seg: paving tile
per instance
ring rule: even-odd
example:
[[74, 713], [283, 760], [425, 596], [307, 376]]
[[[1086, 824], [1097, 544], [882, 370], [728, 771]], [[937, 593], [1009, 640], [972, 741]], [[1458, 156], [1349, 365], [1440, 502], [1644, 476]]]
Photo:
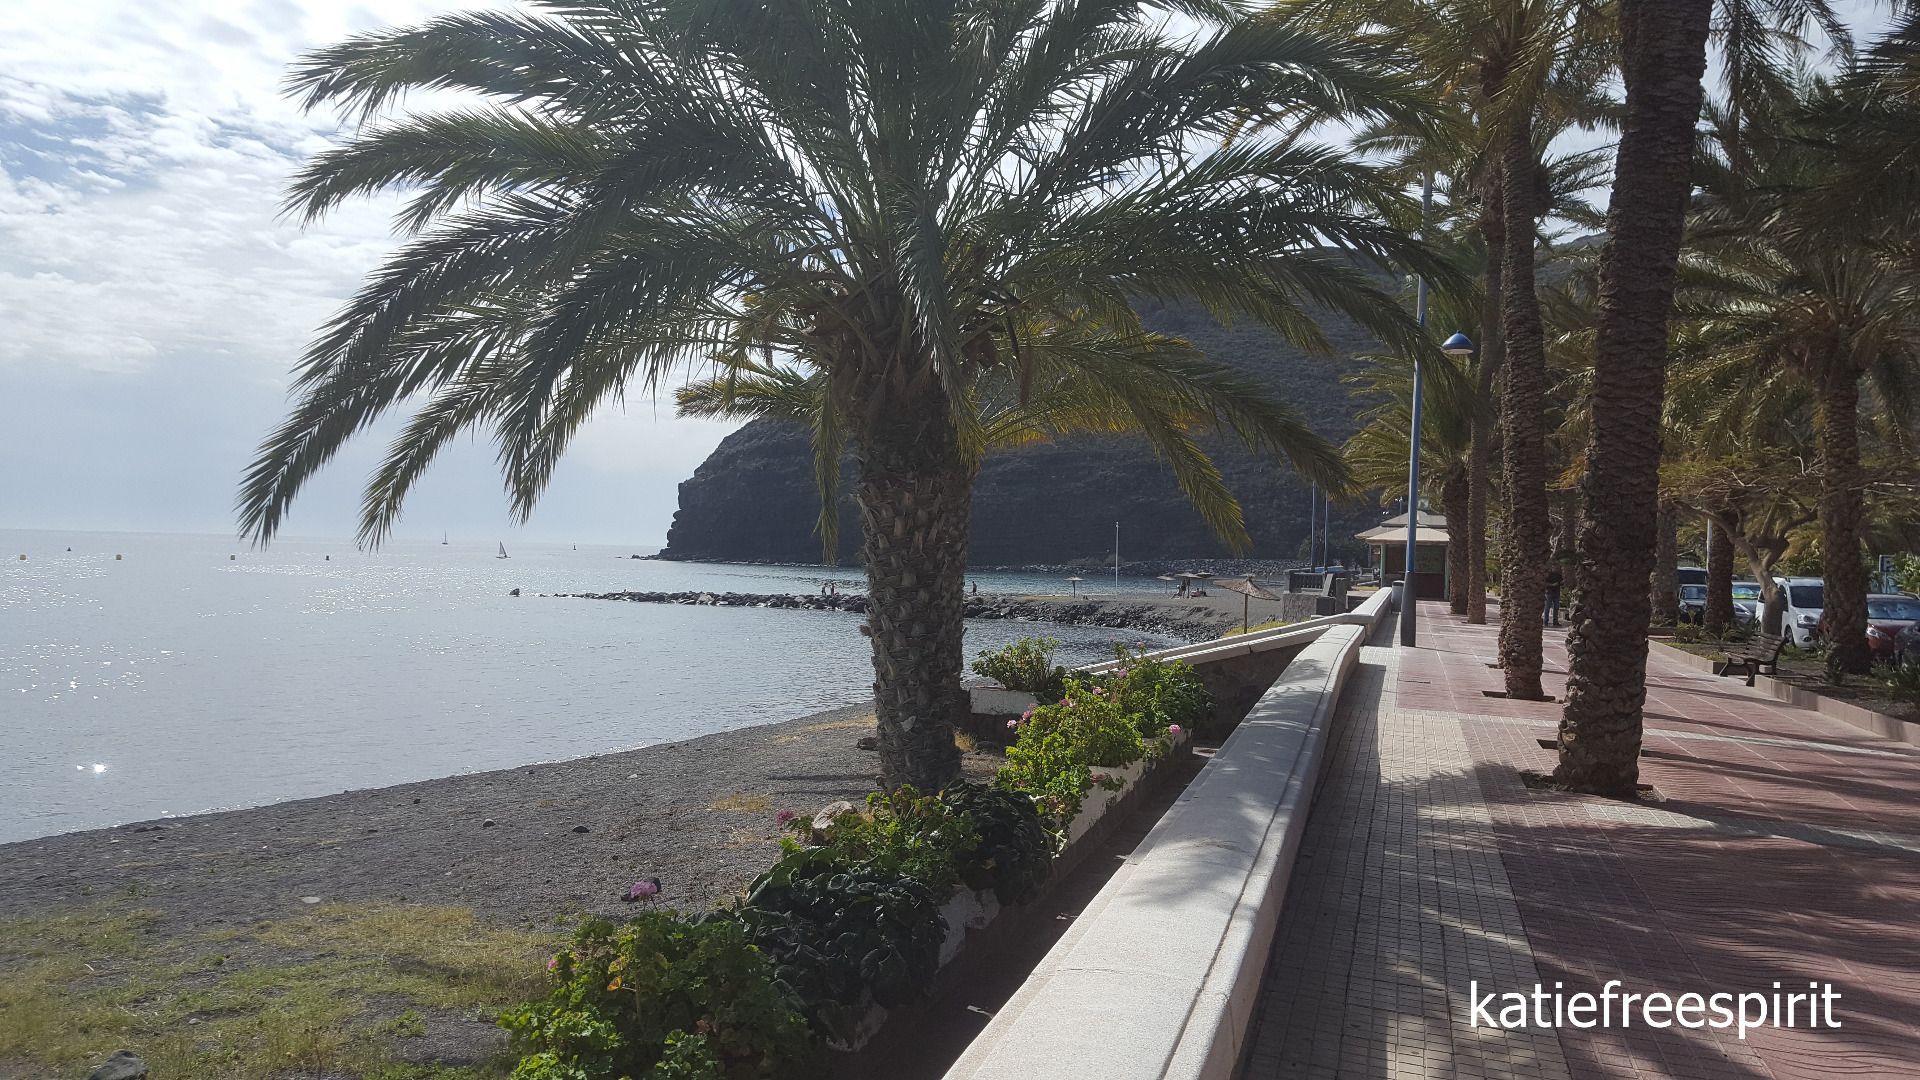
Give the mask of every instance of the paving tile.
[[[1666, 797], [1656, 807], [1527, 790], [1519, 769], [1550, 770], [1554, 755], [1537, 744], [1557, 729], [1559, 705], [1494, 698], [1497, 625], [1470, 628], [1437, 605], [1422, 605], [1419, 649], [1367, 646], [1335, 720], [1330, 764], [1301, 848], [1254, 1020], [1246, 1076], [1561, 1078], [1667, 1077], [1742, 1080], [1831, 1075], [1920, 1077], [1920, 800], [1920, 752], [1697, 671], [1658, 651], [1651, 656], [1643, 776]], [[1590, 991], [1617, 977], [1635, 992], [1744, 992], [1832, 981], [1842, 994], [1839, 1029], [1755, 1029], [1744, 1039], [1705, 1029], [1493, 1030], [1469, 1027], [1466, 988], [1530, 991], [1536, 982]], [[1566, 658], [1561, 635], [1548, 634], [1546, 690], [1563, 694]]]

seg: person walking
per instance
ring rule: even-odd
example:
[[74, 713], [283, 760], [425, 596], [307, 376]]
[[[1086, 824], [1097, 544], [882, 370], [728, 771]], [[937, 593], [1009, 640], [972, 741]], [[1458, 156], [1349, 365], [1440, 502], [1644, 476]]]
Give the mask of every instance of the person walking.
[[1549, 568], [1546, 576], [1543, 607], [1543, 620], [1546, 626], [1554, 628], [1559, 627], [1560, 597], [1563, 580], [1563, 575], [1557, 562]]

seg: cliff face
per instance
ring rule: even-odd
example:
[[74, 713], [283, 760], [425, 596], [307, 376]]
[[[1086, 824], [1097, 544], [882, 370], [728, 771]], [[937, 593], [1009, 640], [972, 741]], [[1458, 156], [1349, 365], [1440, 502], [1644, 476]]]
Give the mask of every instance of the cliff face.
[[[1115, 521], [1121, 524], [1121, 554], [1125, 561], [1224, 557], [1229, 554], [1182, 497], [1168, 469], [1138, 440], [1114, 437], [1080, 437], [993, 454], [983, 463], [974, 501], [970, 556], [975, 565], [1023, 565], [1111, 559]], [[754, 421], [728, 437], [679, 489], [679, 504], [661, 558], [816, 563], [822, 555], [813, 527], [819, 510], [805, 430], [780, 422]], [[1218, 326], [1203, 310], [1150, 307], [1142, 310], [1149, 327], [1190, 339], [1213, 359], [1259, 375], [1277, 399], [1288, 402], [1323, 435], [1338, 442], [1350, 434], [1360, 407], [1340, 378], [1356, 366], [1347, 357], [1376, 347], [1366, 332], [1343, 320], [1324, 319], [1321, 326], [1336, 350], [1333, 356], [1306, 356], [1257, 325]], [[1283, 462], [1262, 461], [1226, 440], [1209, 440], [1208, 447], [1245, 511], [1256, 558], [1289, 559], [1301, 554], [1308, 527], [1308, 486]], [[1352, 534], [1379, 521], [1377, 506], [1334, 507], [1336, 553]], [[851, 500], [842, 498], [841, 562], [857, 562], [860, 526]], [[843, 491], [853, 491], [851, 469], [843, 473]]]

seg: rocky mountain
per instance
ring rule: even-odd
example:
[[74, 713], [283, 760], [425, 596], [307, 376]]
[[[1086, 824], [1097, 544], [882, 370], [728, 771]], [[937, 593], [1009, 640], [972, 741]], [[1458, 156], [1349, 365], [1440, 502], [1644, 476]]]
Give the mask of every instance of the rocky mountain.
[[[1116, 520], [1121, 524], [1121, 556], [1131, 561], [1217, 558], [1230, 554], [1186, 503], [1168, 470], [1142, 442], [1120, 437], [1079, 437], [996, 453], [983, 462], [975, 496], [970, 556], [977, 567], [1110, 561]], [[817, 563], [822, 553], [813, 529], [819, 507], [806, 432], [791, 424], [765, 420], [750, 423], [726, 438], [679, 489], [679, 503], [661, 559]], [[1260, 376], [1277, 398], [1293, 405], [1321, 434], [1338, 442], [1351, 433], [1361, 407], [1341, 378], [1357, 366], [1349, 357], [1377, 347], [1367, 332], [1346, 320], [1327, 316], [1321, 326], [1336, 350], [1333, 356], [1306, 355], [1263, 327], [1246, 323], [1223, 327], [1198, 308], [1146, 305], [1141, 312], [1150, 328], [1189, 339], [1212, 358]], [[1242, 502], [1258, 559], [1289, 559], [1303, 553], [1308, 526], [1309, 488], [1285, 462], [1261, 460], [1228, 440], [1208, 444], [1229, 485]], [[1334, 508], [1336, 553], [1353, 533], [1377, 523], [1384, 514], [1373, 501]], [[857, 562], [859, 527], [855, 507], [842, 498], [841, 562]], [[854, 487], [849, 469], [843, 490]]]

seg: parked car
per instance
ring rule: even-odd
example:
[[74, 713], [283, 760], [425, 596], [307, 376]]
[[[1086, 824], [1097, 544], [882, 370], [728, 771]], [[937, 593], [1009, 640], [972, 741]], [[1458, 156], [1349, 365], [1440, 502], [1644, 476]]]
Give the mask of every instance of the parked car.
[[1679, 604], [1679, 618], [1681, 622], [1697, 624], [1703, 622], [1705, 602], [1708, 590], [1705, 584], [1681, 583], [1678, 588]]
[[1870, 594], [1867, 599], [1867, 643], [1875, 661], [1900, 662], [1899, 634], [1920, 622], [1920, 600], [1901, 594]]
[[1783, 589], [1785, 600], [1784, 629], [1791, 632], [1793, 645], [1806, 647], [1814, 643], [1819, 635], [1820, 616], [1824, 606], [1824, 579], [1809, 577], [1775, 577], [1775, 584]]
[[1704, 586], [1708, 580], [1708, 573], [1705, 568], [1689, 566], [1680, 566], [1677, 571], [1677, 583], [1682, 586], [1691, 585], [1699, 585]]
[[[1761, 588], [1757, 582], [1741, 581], [1732, 583], [1732, 593], [1734, 609], [1734, 620], [1736, 624], [1758, 624], [1761, 602]], [[1679, 585], [1680, 613], [1681, 621], [1698, 624], [1703, 622], [1708, 588], [1704, 583], [1696, 584], [1687, 583]]]

